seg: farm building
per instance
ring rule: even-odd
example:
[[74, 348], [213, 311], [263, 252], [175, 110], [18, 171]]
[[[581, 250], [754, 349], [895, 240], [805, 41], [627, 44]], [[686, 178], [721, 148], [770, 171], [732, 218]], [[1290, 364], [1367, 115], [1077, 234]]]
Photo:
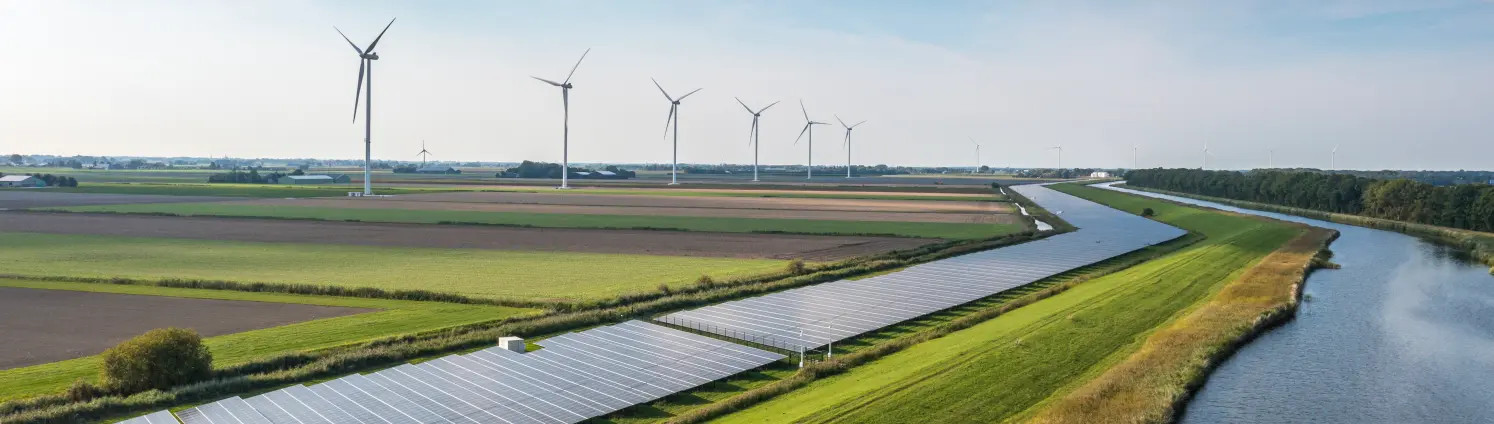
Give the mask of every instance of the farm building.
[[1095, 171], [1090, 174], [1090, 178], [1111, 178], [1111, 173], [1104, 171]]
[[307, 175], [295, 176], [281, 176], [272, 183], [278, 184], [301, 185], [328, 184], [349, 183], [351, 178], [346, 175], [339, 175], [335, 176], [323, 175]]
[[443, 166], [433, 165], [420, 168], [416, 170], [416, 173], [425, 174], [460, 174], [461, 171], [448, 166]]
[[9, 176], [0, 177], [0, 187], [45, 187], [46, 183], [42, 179], [25, 175], [7, 175]]

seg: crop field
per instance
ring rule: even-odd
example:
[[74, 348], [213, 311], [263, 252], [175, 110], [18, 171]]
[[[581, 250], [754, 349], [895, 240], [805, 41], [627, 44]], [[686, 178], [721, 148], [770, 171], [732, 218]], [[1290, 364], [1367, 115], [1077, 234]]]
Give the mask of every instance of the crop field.
[[686, 284], [705, 274], [720, 279], [780, 270], [786, 262], [782, 260], [466, 249], [404, 248], [298, 243], [270, 243], [142, 237], [49, 234], [0, 232], [0, 268], [10, 275], [154, 279], [169, 278], [307, 284], [394, 289], [416, 289], [463, 294], [475, 297], [572, 300], [604, 298], [626, 293], [654, 290], [660, 284]]
[[[526, 309], [491, 306], [353, 298], [170, 288], [146, 286], [0, 279], [0, 287], [59, 290], [136, 295], [130, 298], [146, 298], [156, 296], [223, 301], [270, 302], [274, 304], [313, 305], [374, 311], [216, 336], [204, 339], [219, 367], [282, 353], [318, 349], [361, 342], [384, 337], [494, 320], [534, 312]], [[89, 352], [72, 359], [38, 365], [0, 370], [0, 401], [40, 394], [58, 392], [77, 379], [91, 380], [98, 374], [98, 357]], [[53, 332], [50, 337], [82, 338], [96, 335], [88, 326], [75, 326], [65, 331]], [[164, 313], [178, 313], [174, 311], [157, 311]]]
[[[344, 197], [351, 191], [362, 192], [361, 185], [324, 186], [256, 184], [154, 183], [89, 183], [74, 187], [52, 187], [44, 189], [44, 192], [67, 193], [175, 196], [201, 196], [267, 198]], [[460, 188], [445, 188], [379, 187], [375, 189], [375, 194], [408, 194], [459, 191], [464, 190]], [[37, 189], [0, 189], [0, 192], [37, 192]]]
[[1188, 208], [1148, 199], [1079, 186], [1059, 186], [1059, 190], [1135, 213], [1145, 206], [1156, 210], [1157, 219], [1205, 236], [1203, 240], [1174, 253], [1080, 284], [1065, 292], [966, 329], [912, 347], [729, 416], [720, 422], [914, 422], [934, 415], [951, 422], [992, 422], [1021, 419], [1051, 396], [1057, 396], [1101, 372], [1133, 351], [1147, 334], [1191, 308], [1303, 230], [1288, 225]]

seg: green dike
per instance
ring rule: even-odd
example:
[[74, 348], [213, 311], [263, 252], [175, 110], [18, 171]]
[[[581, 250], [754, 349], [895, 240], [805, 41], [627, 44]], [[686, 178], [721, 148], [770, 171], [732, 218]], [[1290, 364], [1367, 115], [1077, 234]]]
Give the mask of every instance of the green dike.
[[986, 224], [788, 219], [625, 215], [558, 214], [544, 213], [387, 209], [286, 206], [242, 205], [232, 202], [145, 204], [71, 207], [42, 209], [78, 212], [101, 212], [296, 219], [434, 224], [453, 223], [554, 228], [644, 229], [742, 233], [769, 232], [839, 235], [881, 235], [949, 239], [979, 239], [1023, 231], [1024, 227], [1018, 224]]
[[1048, 396], [1071, 390], [1135, 350], [1150, 332], [1186, 312], [1300, 232], [1298, 228], [1244, 217], [1228, 215], [1083, 186], [1059, 185], [1055, 189], [1135, 213], [1148, 206], [1157, 213], [1157, 219], [1205, 236], [1204, 240], [1172, 254], [1078, 285], [1067, 291], [970, 328], [926, 342], [725, 417], [719, 422], [920, 422], [936, 416], [942, 422], [994, 422], [1019, 419]]
[[[74, 187], [55, 187], [46, 189], [47, 192], [114, 194], [232, 197], [269, 198], [342, 197], [353, 191], [362, 192], [361, 186], [303, 186], [252, 184], [207, 184], [123, 183], [90, 183]], [[408, 194], [442, 192], [467, 191], [472, 190], [438, 188], [381, 188], [374, 190], [378, 194]]]
[[0, 273], [19, 276], [109, 278], [118, 277], [153, 280], [172, 278], [245, 282], [288, 283], [435, 291], [490, 298], [590, 300], [653, 290], [661, 284], [687, 284], [705, 274], [719, 280], [780, 270], [788, 263], [784, 260], [468, 249], [415, 248], [297, 243], [268, 243], [164, 238], [0, 232]]
[[[379, 311], [310, 321], [208, 338], [204, 341], [213, 353], [215, 365], [221, 367], [278, 354], [319, 349], [362, 342], [392, 336], [499, 319], [538, 311], [517, 308], [443, 303], [209, 290], [169, 288], [144, 286], [0, 279], [0, 286], [12, 287], [228, 300], [305, 304], [375, 309]], [[94, 381], [98, 373], [98, 356], [74, 359], [0, 371], [0, 401], [60, 392], [77, 379]]]
[[663, 196], [676, 197], [735, 197], [758, 198], [804, 198], [827, 199], [878, 200], [992, 202], [1002, 202], [1006, 199], [994, 191], [988, 196], [912, 195], [886, 194], [862, 194], [855, 192], [829, 193], [796, 193], [785, 190], [767, 193], [767, 189], [723, 190], [680, 189], [575, 189], [560, 191], [554, 190], [504, 188], [484, 191], [566, 195], [571, 194]]

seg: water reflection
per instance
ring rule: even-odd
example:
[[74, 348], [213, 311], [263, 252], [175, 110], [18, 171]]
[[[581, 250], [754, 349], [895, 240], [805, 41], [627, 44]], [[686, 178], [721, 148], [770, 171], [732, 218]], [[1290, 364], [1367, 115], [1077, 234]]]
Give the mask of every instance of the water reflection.
[[1291, 216], [1247, 210], [1191, 199], [1118, 189], [1137, 194], [1309, 224], [1341, 231], [1341, 237], [1331, 245], [1341, 269], [1315, 271], [1304, 288], [1311, 300], [1303, 303], [1297, 319], [1256, 339], [1220, 366], [1186, 408], [1183, 423], [1494, 423], [1494, 284], [1487, 268], [1459, 250], [1400, 234]]

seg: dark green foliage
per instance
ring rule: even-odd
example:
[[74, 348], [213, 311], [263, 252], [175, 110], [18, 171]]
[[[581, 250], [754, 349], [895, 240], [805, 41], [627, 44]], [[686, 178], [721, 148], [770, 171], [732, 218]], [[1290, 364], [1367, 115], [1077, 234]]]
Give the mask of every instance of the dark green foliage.
[[273, 172], [267, 175], [260, 175], [257, 168], [251, 168], [248, 172], [244, 172], [238, 169], [234, 169], [227, 173], [217, 174], [211, 175], [207, 182], [212, 183], [232, 183], [255, 184], [265, 184], [286, 175], [278, 172]]
[[163, 389], [204, 380], [212, 375], [212, 355], [194, 330], [175, 328], [152, 330], [107, 350], [103, 353], [100, 380], [104, 386], [116, 391], [131, 393], [154, 389]]
[[87, 381], [81, 379], [76, 381], [66, 390], [65, 394], [68, 399], [74, 402], [85, 402], [106, 394], [105, 390]]
[[791, 275], [799, 275], [805, 273], [806, 268], [803, 260], [799, 259], [794, 259], [788, 263], [786, 267], [786, 271]]
[[1128, 184], [1134, 186], [1328, 212], [1349, 214], [1407, 222], [1479, 231], [1494, 231], [1494, 186], [1486, 184], [1466, 184], [1450, 186], [1438, 186], [1407, 179], [1377, 180], [1341, 174], [1327, 174], [1316, 172], [1260, 170], [1248, 172], [1183, 169], [1152, 169], [1131, 171], [1127, 176]]
[[1144, 208], [1141, 214], [1141, 216], [1146, 217], [1151, 217], [1155, 216], [1155, 211], [1151, 208], [1147, 207], [1149, 208]]

